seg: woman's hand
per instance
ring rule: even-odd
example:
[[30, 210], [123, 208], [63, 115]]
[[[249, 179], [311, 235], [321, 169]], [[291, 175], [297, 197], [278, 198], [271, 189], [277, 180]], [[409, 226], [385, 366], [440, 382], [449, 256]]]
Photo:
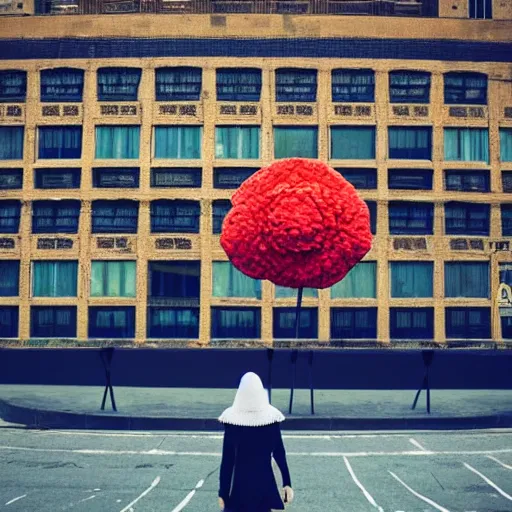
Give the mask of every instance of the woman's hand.
[[219, 497], [218, 499], [219, 507], [221, 511], [224, 511], [225, 507], [225, 504], [223, 499]]
[[284, 492], [284, 503], [288, 503], [288, 504], [292, 502], [294, 498], [294, 493], [293, 489], [289, 486], [285, 486], [283, 490]]

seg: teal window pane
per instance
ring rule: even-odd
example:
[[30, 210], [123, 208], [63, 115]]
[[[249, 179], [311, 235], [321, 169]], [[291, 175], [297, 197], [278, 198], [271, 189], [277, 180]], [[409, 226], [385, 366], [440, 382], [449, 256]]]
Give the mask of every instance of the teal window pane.
[[237, 269], [229, 262], [223, 262], [217, 261], [213, 263], [213, 297], [243, 297], [261, 299], [261, 281], [248, 277]]
[[[275, 288], [275, 298], [297, 298], [298, 289], [294, 288], [285, 287], [276, 285]], [[318, 298], [318, 290], [315, 288], [303, 288], [303, 298]]]
[[197, 159], [201, 158], [202, 126], [157, 126], [154, 130], [154, 157], [158, 159]]
[[416, 262], [404, 261], [402, 262], [394, 262], [390, 263], [391, 291], [391, 297], [396, 298], [408, 298], [433, 297], [433, 262]]
[[96, 149], [95, 158], [100, 159], [139, 159], [140, 134], [140, 126], [96, 126]]
[[373, 260], [372, 262], [362, 262], [353, 267], [350, 271], [342, 280], [331, 287], [331, 298], [376, 298], [376, 276], [377, 264]]
[[215, 157], [221, 159], [258, 159], [260, 156], [260, 128], [257, 126], [226, 126], [222, 127], [216, 127]]
[[331, 159], [375, 159], [375, 127], [371, 126], [333, 126], [331, 129]]
[[34, 261], [32, 267], [33, 276], [32, 287], [34, 297], [77, 297], [77, 285], [78, 261]]
[[93, 261], [91, 272], [91, 297], [136, 297], [136, 261]]
[[472, 128], [444, 128], [444, 152], [446, 161], [468, 161], [489, 162], [489, 142], [488, 129]]
[[318, 131], [317, 127], [290, 127], [274, 127], [274, 154], [276, 159], [295, 157], [310, 158], [318, 158]]
[[500, 131], [500, 158], [502, 162], [512, 162], [512, 128], [501, 128]]

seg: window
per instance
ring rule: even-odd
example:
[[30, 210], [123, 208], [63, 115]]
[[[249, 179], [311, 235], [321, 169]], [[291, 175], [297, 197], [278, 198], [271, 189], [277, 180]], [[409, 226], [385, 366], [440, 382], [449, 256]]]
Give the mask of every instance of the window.
[[463, 339], [491, 339], [490, 308], [486, 307], [448, 307], [445, 311], [445, 317], [446, 337], [452, 339], [456, 338]]
[[377, 308], [373, 307], [359, 307], [357, 308], [331, 308], [331, 339], [377, 339]]
[[32, 295], [35, 297], [77, 297], [77, 291], [78, 261], [65, 261], [34, 261], [32, 264]]
[[469, 18], [476, 19], [492, 19], [492, 0], [469, 0]]
[[377, 189], [377, 173], [376, 169], [358, 169], [340, 168], [336, 168], [337, 171], [349, 182], [357, 189]]
[[213, 203], [213, 223], [212, 221], [213, 234], [220, 234], [222, 230], [222, 224], [225, 217], [231, 208], [231, 202], [228, 200], [214, 200]]
[[480, 170], [474, 171], [466, 170], [462, 171], [456, 170], [447, 170], [445, 173], [445, 186], [446, 190], [454, 191], [477, 192], [490, 192], [490, 174], [488, 170]]
[[[298, 290], [295, 288], [284, 287], [276, 285], [275, 288], [275, 299], [286, 298], [297, 298]], [[303, 288], [303, 297], [306, 298], [306, 297], [313, 298], [318, 298], [318, 290], [315, 288]]]
[[211, 327], [211, 337], [215, 339], [257, 339], [261, 337], [261, 308], [228, 307], [211, 307], [212, 314]]
[[155, 261], [149, 262], [148, 283], [148, 292], [150, 299], [159, 299], [157, 300], [165, 299], [163, 305], [171, 305], [167, 299], [172, 299], [172, 305], [182, 307], [186, 306], [191, 307], [199, 306], [200, 290], [200, 273], [201, 265], [199, 261], [185, 261], [173, 260], [171, 261]]
[[197, 339], [199, 336], [199, 308], [172, 308], [150, 307], [148, 310], [148, 338], [173, 339], [179, 338], [192, 339]]
[[370, 69], [336, 69], [332, 71], [332, 102], [339, 102], [353, 103], [357, 102], [374, 102], [375, 80], [374, 71]]
[[119, 168], [116, 167], [112, 168], [93, 168], [93, 187], [102, 188], [139, 188], [139, 177], [140, 169], [136, 167]]
[[262, 75], [260, 69], [244, 68], [222, 68], [217, 70], [216, 75], [216, 81], [217, 101], [239, 101], [256, 102], [260, 101], [262, 82]]
[[135, 306], [129, 306], [121, 307], [115, 306], [108, 306], [104, 307], [89, 307], [89, 338], [111, 338], [115, 339], [126, 338], [130, 339], [135, 337]]
[[391, 71], [389, 75], [390, 103], [407, 103], [426, 104], [430, 102], [430, 88], [431, 74], [427, 72], [415, 71]]
[[7, 190], [22, 189], [23, 185], [23, 169], [0, 169], [0, 190]]
[[434, 338], [434, 308], [390, 308], [390, 335], [391, 339], [405, 339], [416, 340], [414, 339], [431, 340]]
[[389, 139], [389, 159], [395, 159], [431, 160], [432, 150], [432, 127], [401, 127], [388, 127]]
[[274, 128], [274, 155], [276, 159], [293, 157], [314, 158], [318, 158], [318, 128], [315, 126], [280, 126]]
[[[280, 307], [278, 308], [273, 308], [273, 335], [274, 339], [296, 339], [295, 325], [296, 321], [296, 308], [292, 307], [288, 308]], [[304, 307], [300, 310], [299, 330], [298, 337], [301, 339], [318, 339], [318, 308]]]
[[64, 125], [62, 126], [40, 126], [38, 137], [38, 159], [80, 159], [82, 151], [82, 126], [72, 126]]
[[21, 210], [21, 202], [17, 200], [0, 200], [0, 233], [12, 233], [10, 234], [18, 233], [19, 229]]
[[390, 262], [391, 298], [428, 298], [433, 297], [433, 262], [399, 261], [394, 262]]
[[35, 189], [75, 189], [80, 188], [81, 180], [81, 168], [63, 168], [59, 169], [51, 168], [40, 168], [34, 170], [35, 176]]
[[26, 102], [27, 76], [26, 71], [16, 70], [2, 70], [0, 73], [0, 103], [21, 102]]
[[215, 157], [218, 159], [258, 159], [260, 156], [260, 126], [217, 126], [215, 130], [215, 135], [216, 139], [215, 146]]
[[444, 128], [444, 152], [446, 161], [468, 161], [489, 162], [489, 148], [488, 129], [474, 128]]
[[[444, 74], [444, 103], [449, 105], [451, 104], [460, 105], [464, 104], [483, 105], [487, 104], [487, 76], [479, 73], [463, 72], [452, 72]], [[476, 0], [470, 0], [471, 3]]]
[[512, 162], [512, 128], [500, 128], [499, 132], [500, 134], [500, 160], [503, 162]]
[[213, 297], [244, 297], [257, 299], [261, 299], [261, 280], [251, 278], [240, 271], [228, 261], [213, 261]]
[[374, 260], [367, 262], [361, 262], [354, 266], [343, 279], [331, 287], [331, 299], [346, 298], [376, 298], [376, 278], [377, 264]]
[[91, 297], [136, 297], [136, 261], [123, 261], [111, 260], [109, 261], [92, 261], [91, 274]]
[[375, 126], [331, 126], [331, 159], [375, 159]]
[[490, 222], [490, 205], [486, 204], [455, 202], [450, 202], [445, 204], [445, 231], [447, 235], [458, 235], [462, 234], [466, 235], [489, 236]]
[[459, 262], [445, 262], [445, 272], [444, 276], [445, 284], [445, 297], [488, 298], [490, 294], [489, 273], [489, 262]]
[[128, 126], [96, 126], [96, 142], [95, 159], [138, 159], [140, 148], [140, 126]]
[[151, 187], [156, 188], [200, 188], [202, 185], [202, 172], [201, 168], [153, 168], [151, 171]]
[[512, 236], [512, 203], [502, 203], [501, 206], [501, 218], [502, 232], [502, 236]]
[[40, 76], [40, 92], [41, 102], [82, 102], [84, 81], [84, 71], [80, 69], [66, 68], [50, 69], [42, 70]]
[[433, 182], [433, 170], [399, 169], [388, 169], [388, 185], [389, 189], [418, 190], [432, 190]]
[[0, 260], [0, 297], [15, 297], [19, 295], [19, 280], [20, 262], [13, 260]]
[[31, 325], [30, 334], [32, 338], [76, 338], [77, 334], [77, 310], [76, 306], [33, 306], [31, 309]]
[[225, 189], [237, 189], [242, 183], [256, 172], [259, 170], [257, 168], [237, 167], [224, 167], [220, 168], [214, 168], [214, 188]]
[[[511, 287], [512, 283], [512, 264], [504, 262], [499, 264], [499, 284], [504, 283]], [[502, 338], [507, 339], [512, 339], [512, 317], [501, 317], [501, 334]]]
[[0, 126], [0, 160], [23, 160], [24, 138], [24, 126]]
[[18, 338], [19, 314], [19, 310], [18, 306], [0, 306], [0, 330], [2, 338]]
[[199, 201], [183, 200], [159, 200], [151, 202], [151, 233], [199, 233], [200, 229], [200, 220], [201, 210]]
[[507, 193], [511, 193], [512, 191], [512, 171], [503, 171], [502, 174], [502, 184], [503, 192]]
[[97, 200], [92, 202], [92, 234], [103, 233], [114, 233], [133, 234], [137, 233], [138, 225], [138, 215], [139, 205], [137, 201], [121, 200]]
[[154, 157], [158, 159], [201, 159], [202, 126], [155, 126], [154, 131]]
[[389, 230], [391, 235], [429, 235], [433, 234], [433, 224], [434, 208], [433, 203], [390, 201], [389, 206]]
[[278, 69], [276, 72], [276, 102], [315, 102], [317, 91], [317, 71], [309, 69]]
[[156, 68], [156, 74], [155, 89], [156, 101], [200, 101], [202, 82], [202, 69], [193, 67], [170, 67], [168, 68]]
[[141, 69], [135, 68], [101, 68], [97, 70], [98, 101], [137, 101], [138, 97], [138, 89], [141, 77]]
[[44, 200], [42, 201], [34, 201], [32, 205], [32, 233], [64, 233], [73, 234], [78, 232], [81, 202], [77, 200]]
[[377, 230], [377, 205], [376, 201], [365, 201], [366, 204], [369, 210], [370, 218], [370, 225], [371, 233], [375, 235]]

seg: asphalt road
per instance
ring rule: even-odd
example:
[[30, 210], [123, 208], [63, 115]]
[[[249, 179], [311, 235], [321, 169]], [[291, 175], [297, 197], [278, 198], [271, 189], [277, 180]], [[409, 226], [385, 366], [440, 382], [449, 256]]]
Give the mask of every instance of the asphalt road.
[[[297, 501], [286, 510], [293, 512], [512, 512], [512, 430], [467, 432], [333, 433], [284, 434]], [[0, 510], [50, 512], [66, 511], [79, 512], [213, 512], [217, 509], [216, 498], [221, 445], [221, 438], [218, 434], [55, 431], [21, 430], [0, 425]]]

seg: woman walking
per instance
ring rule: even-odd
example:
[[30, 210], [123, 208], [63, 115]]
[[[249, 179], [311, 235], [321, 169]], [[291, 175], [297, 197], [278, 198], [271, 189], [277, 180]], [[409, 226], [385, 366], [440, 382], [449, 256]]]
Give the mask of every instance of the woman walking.
[[270, 404], [267, 392], [263, 387], [261, 379], [253, 372], [243, 375], [232, 407], [225, 410], [219, 419], [225, 425], [222, 460], [220, 472], [219, 506], [225, 512], [271, 512], [271, 510], [284, 510], [284, 504], [276, 483], [272, 468], [272, 456], [282, 473], [284, 502], [289, 504], [293, 499], [293, 492], [279, 423], [285, 419], [282, 413]]

